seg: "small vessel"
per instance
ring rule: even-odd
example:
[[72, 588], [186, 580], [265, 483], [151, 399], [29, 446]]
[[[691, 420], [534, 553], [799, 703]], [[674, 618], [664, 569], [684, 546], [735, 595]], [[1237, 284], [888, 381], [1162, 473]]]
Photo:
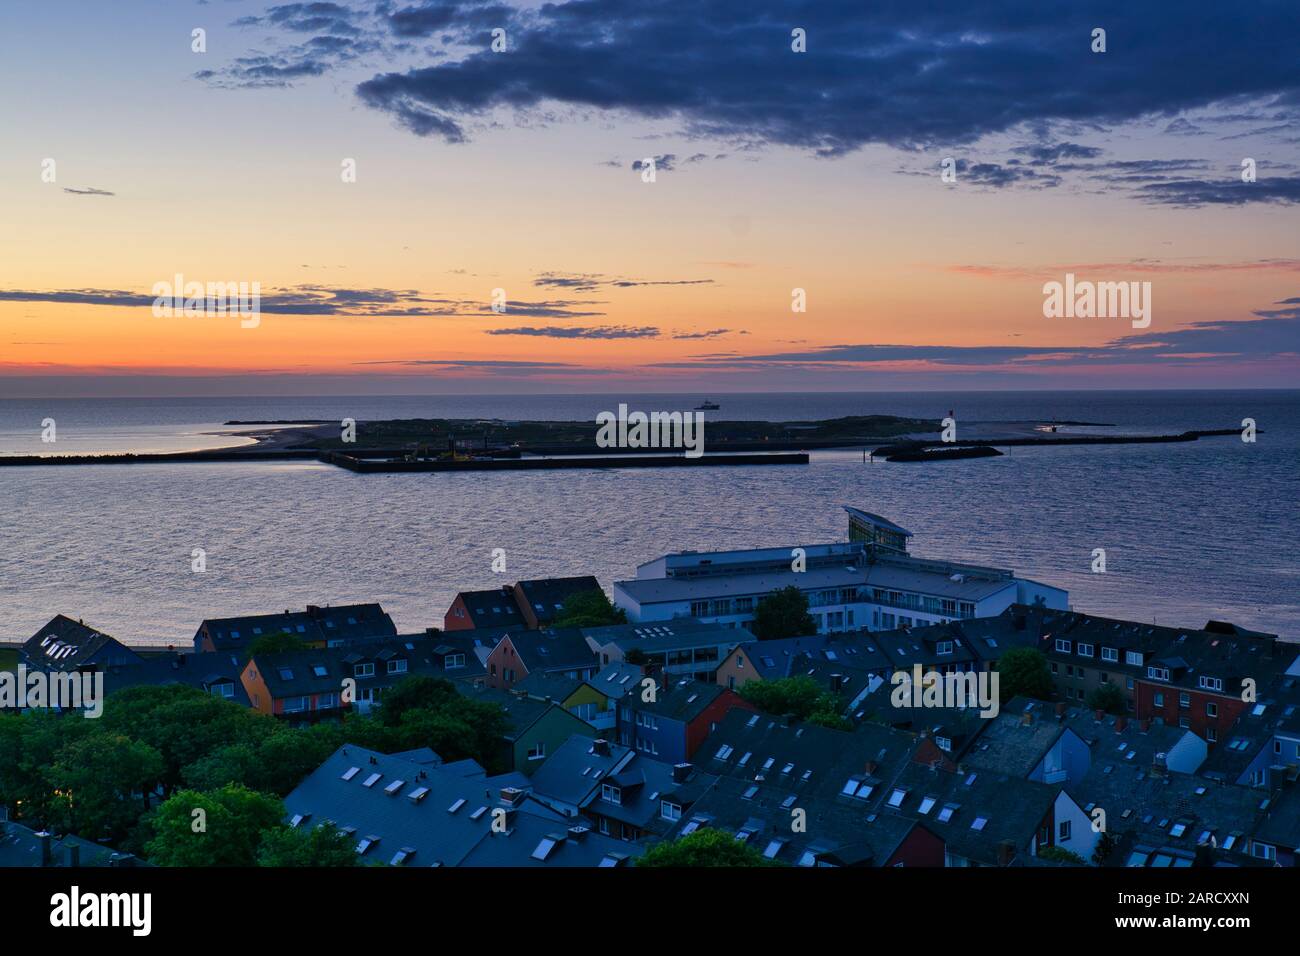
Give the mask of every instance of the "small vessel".
[[696, 410], [716, 410], [721, 408], [720, 404], [714, 403], [707, 399], [705, 399], [700, 405], [696, 406]]

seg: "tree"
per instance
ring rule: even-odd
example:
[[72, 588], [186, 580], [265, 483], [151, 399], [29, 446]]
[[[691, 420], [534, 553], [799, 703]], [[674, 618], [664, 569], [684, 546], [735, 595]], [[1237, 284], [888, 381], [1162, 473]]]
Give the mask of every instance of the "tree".
[[1100, 710], [1113, 715], [1123, 715], [1126, 711], [1126, 701], [1124, 695], [1117, 685], [1110, 683], [1100, 685], [1088, 694], [1086, 701], [1088, 707], [1093, 710]]
[[743, 685], [739, 692], [743, 698], [767, 713], [784, 716], [791, 716], [799, 720], [805, 720], [844, 730], [838, 699], [814, 680], [804, 675], [774, 680], [750, 680]]
[[1118, 842], [1116, 838], [1108, 830], [1102, 829], [1092, 855], [1092, 863], [1097, 866], [1105, 866], [1108, 860], [1115, 850]]
[[1025, 696], [1041, 700], [1050, 700], [1053, 693], [1053, 685], [1047, 659], [1038, 649], [1030, 647], [1008, 649], [997, 662], [996, 669], [999, 675], [999, 702], [1004, 703], [1016, 696]]
[[280, 631], [261, 635], [248, 643], [245, 648], [242, 656], [244, 661], [249, 661], [254, 655], [289, 652], [308, 649], [308, 645], [301, 639], [292, 633], [285, 631]]
[[761, 867], [779, 865], [765, 858], [757, 850], [738, 840], [729, 833], [709, 828], [703, 828], [677, 840], [656, 845], [635, 862], [637, 867]]
[[554, 620], [553, 627], [595, 627], [627, 623], [626, 613], [622, 609], [614, 607], [602, 590], [592, 589], [567, 596], [563, 601], [564, 609]]
[[298, 829], [285, 826], [264, 833], [257, 855], [257, 865], [264, 867], [354, 867], [359, 863], [353, 840], [335, 827], [322, 824], [308, 829]]
[[807, 597], [796, 587], [789, 586], [772, 592], [758, 602], [750, 629], [761, 641], [815, 634], [817, 630], [816, 623], [808, 612]]
[[144, 847], [150, 861], [161, 866], [206, 867], [255, 865], [264, 832], [281, 827], [285, 808], [279, 799], [256, 792], [240, 785], [227, 785], [216, 791], [179, 790], [158, 808], [151, 821], [153, 834]]
[[153, 746], [163, 756], [164, 768], [158, 782], [166, 796], [183, 784], [182, 769], [226, 745], [240, 743], [255, 743], [278, 727], [276, 720], [193, 687], [174, 685], [133, 687], [114, 693], [99, 723], [104, 730], [125, 735]]
[[442, 710], [450, 700], [460, 697], [450, 681], [423, 675], [415, 675], [406, 677], [385, 691], [382, 698], [382, 706], [379, 711], [379, 720], [387, 726], [396, 727], [401, 723], [402, 716], [408, 711], [417, 709], [430, 710]]
[[93, 840], [103, 837], [118, 840], [126, 836], [142, 813], [148, 809], [148, 794], [154, 788], [163, 768], [162, 756], [153, 747], [122, 735], [95, 733], [76, 740], [62, 747], [45, 773], [46, 783], [53, 796], [48, 808], [48, 822], [63, 832], [75, 833]]

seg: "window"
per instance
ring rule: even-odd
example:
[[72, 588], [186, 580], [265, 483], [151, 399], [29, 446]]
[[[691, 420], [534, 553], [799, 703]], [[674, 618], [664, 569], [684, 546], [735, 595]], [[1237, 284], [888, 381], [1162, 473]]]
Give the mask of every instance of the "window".
[[358, 664], [354, 665], [354, 676], [359, 677], [370, 677], [374, 675], [374, 663], [368, 663]]
[[608, 784], [602, 784], [601, 796], [602, 800], [617, 805], [621, 805], [621, 788]]
[[1214, 702], [1207, 702], [1205, 708], [1207, 717], [1218, 717], [1218, 705]]
[[936, 655], [947, 655], [953, 653], [953, 643], [950, 641], [939, 641], [936, 646]]
[[403, 659], [390, 660], [387, 664], [387, 674], [396, 674], [407, 673], [408, 667], [408, 661]]
[[448, 670], [466, 667], [466, 654], [457, 654], [448, 654], [444, 656], [443, 663], [444, 669]]
[[1147, 671], [1148, 678], [1157, 680], [1168, 681], [1170, 677], [1170, 673], [1168, 668], [1164, 668], [1153, 666], [1148, 666]]
[[957, 804], [945, 804], [938, 816], [938, 820], [945, 823], [950, 822], [955, 813], [959, 808]]
[[1056, 639], [1055, 644], [1055, 650], [1059, 652], [1069, 653], [1071, 649], [1071, 643], [1069, 640], [1061, 639]]
[[546, 745], [544, 741], [540, 741], [530, 747], [527, 753], [527, 759], [532, 760], [537, 760], [544, 759], [546, 755]]
[[1125, 663], [1134, 666], [1141, 666], [1143, 662], [1143, 656], [1141, 652], [1133, 651], [1125, 651]]
[[891, 794], [888, 802], [889, 806], [896, 808], [900, 807], [906, 796], [907, 790], [900, 788], [895, 788]]
[[1222, 692], [1223, 687], [1223, 683], [1221, 678], [1202, 676], [1199, 679], [1199, 686], [1203, 689]]
[[1190, 708], [1191, 702], [1190, 693], [1182, 692], [1179, 696], [1179, 704], [1180, 708], [1185, 709]]
[[1118, 662], [1118, 653], [1117, 649], [1103, 646], [1101, 649], [1101, 660], [1109, 662]]
[[935, 804], [936, 802], [935, 798], [926, 795], [922, 800], [918, 808], [918, 812], [923, 815], [928, 814]]
[[324, 678], [328, 676], [328, 670], [323, 664], [315, 664], [312, 669], [314, 676], [318, 678]]
[[1058, 842], [1068, 842], [1071, 838], [1071, 820], [1060, 821], [1058, 828]]
[[220, 682], [211, 686], [210, 691], [213, 695], [229, 699], [234, 697], [234, 688], [233, 683], [227, 682]]
[[1079, 656], [1092, 657], [1094, 653], [1094, 649], [1092, 644], [1082, 643], [1077, 644], [1077, 653]]
[[1164, 697], [1163, 693], [1157, 693], [1153, 695], [1153, 706], [1156, 708], [1164, 708]]
[[682, 806], [666, 801], [661, 801], [661, 817], [666, 820], [675, 821], [680, 819], [682, 812]]

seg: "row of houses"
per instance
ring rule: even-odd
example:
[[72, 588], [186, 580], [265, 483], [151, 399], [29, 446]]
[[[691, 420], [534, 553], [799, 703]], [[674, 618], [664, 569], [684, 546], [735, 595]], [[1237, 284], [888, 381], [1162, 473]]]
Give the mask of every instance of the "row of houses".
[[[908, 554], [909, 532], [879, 516], [849, 508], [849, 542], [782, 549], [664, 555], [612, 590], [630, 623], [595, 627], [562, 626], [571, 599], [601, 587], [592, 577], [548, 579], [458, 595], [440, 628], [402, 636], [379, 604], [348, 605], [203, 621], [190, 653], [143, 654], [78, 621], [58, 616], [23, 646], [22, 662], [35, 669], [103, 672], [107, 689], [182, 682], [291, 723], [325, 720], [382, 706], [384, 691], [413, 674], [444, 678], [467, 698], [493, 704], [506, 716], [497, 776], [468, 760], [446, 765], [432, 752], [384, 755], [346, 744], [287, 798], [292, 826], [332, 825], [355, 837], [357, 854], [393, 866], [624, 866], [656, 842], [709, 828], [727, 831], [771, 860], [798, 866], [1057, 866], [1080, 861], [1132, 866], [1294, 865], [1300, 845], [1300, 802], [1293, 784], [1300, 764], [1300, 672], [1294, 644], [1215, 620], [1198, 629], [1163, 627], [1076, 613], [1063, 592], [998, 569], [926, 560]], [[1013, 649], [1036, 648], [1046, 660], [1052, 700], [1014, 698], [989, 714], [971, 705], [899, 705], [890, 692], [899, 673], [987, 674]], [[744, 693], [749, 683], [808, 677], [833, 701], [846, 730], [762, 712]], [[808, 596], [813, 633], [761, 642], [748, 630], [758, 598], [788, 584]], [[255, 641], [286, 633], [295, 638], [293, 651]], [[1088, 704], [1109, 686], [1111, 714]]]

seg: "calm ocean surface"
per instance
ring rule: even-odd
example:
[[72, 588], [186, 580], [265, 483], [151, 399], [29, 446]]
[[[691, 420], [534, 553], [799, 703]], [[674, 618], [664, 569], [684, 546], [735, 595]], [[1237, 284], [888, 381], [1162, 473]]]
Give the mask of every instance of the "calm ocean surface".
[[[863, 464], [859, 452], [816, 452], [809, 467], [362, 476], [314, 463], [204, 464], [0, 469], [0, 640], [25, 639], [57, 612], [77, 617], [126, 641], [189, 641], [201, 618], [378, 599], [404, 632], [439, 624], [455, 592], [531, 577], [593, 573], [604, 583], [633, 575], [636, 564], [670, 550], [736, 548], [841, 540], [846, 533], [845, 503], [881, 513], [914, 531], [913, 553], [1000, 566], [1069, 590], [1075, 610], [1192, 627], [1218, 617], [1300, 640], [1300, 391], [725, 394], [712, 418], [792, 420], [875, 413], [941, 417], [954, 408], [959, 423], [1054, 418], [1114, 423], [1127, 431], [1158, 432], [1235, 427], [1251, 416], [1263, 431], [1255, 445], [1225, 437], [1184, 444], [1013, 449], [1007, 458], [936, 464]], [[703, 396], [472, 396], [248, 399], [0, 401], [0, 454], [178, 450], [233, 443], [206, 435], [227, 420], [446, 417], [590, 419], [621, 401], [642, 410], [692, 409]], [[58, 444], [40, 444], [41, 420], [57, 420]], [[491, 551], [507, 550], [508, 575], [491, 574]], [[1090, 574], [1091, 551], [1107, 551], [1108, 574]], [[207, 551], [207, 573], [189, 571], [193, 548]]]

